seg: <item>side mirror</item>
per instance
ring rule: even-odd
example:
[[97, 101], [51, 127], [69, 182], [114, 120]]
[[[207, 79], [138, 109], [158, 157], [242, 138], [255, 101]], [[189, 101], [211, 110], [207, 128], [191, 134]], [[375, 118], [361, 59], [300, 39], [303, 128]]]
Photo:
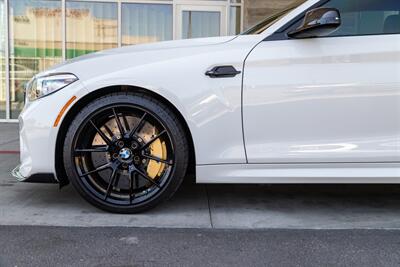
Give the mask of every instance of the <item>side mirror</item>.
[[288, 36], [292, 38], [307, 38], [327, 36], [336, 30], [341, 24], [341, 18], [340, 13], [337, 9], [331, 8], [318, 8], [308, 11], [306, 14], [303, 22], [301, 26], [297, 29], [293, 31], [288, 33]]

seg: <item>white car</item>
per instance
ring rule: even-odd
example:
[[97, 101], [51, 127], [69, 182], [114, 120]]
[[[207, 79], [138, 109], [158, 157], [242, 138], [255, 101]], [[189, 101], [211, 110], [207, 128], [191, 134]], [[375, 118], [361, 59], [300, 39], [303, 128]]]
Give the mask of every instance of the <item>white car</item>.
[[20, 180], [36, 182], [55, 181], [63, 186], [71, 182], [80, 194], [93, 205], [111, 212], [132, 213], [148, 209], [172, 196], [188, 173], [195, 174], [197, 183], [400, 183], [400, 0], [311, 0], [298, 2], [284, 11], [271, 17], [239, 36], [173, 41], [108, 50], [74, 59], [34, 77], [27, 87], [26, 105], [20, 117], [21, 163], [12, 173]]

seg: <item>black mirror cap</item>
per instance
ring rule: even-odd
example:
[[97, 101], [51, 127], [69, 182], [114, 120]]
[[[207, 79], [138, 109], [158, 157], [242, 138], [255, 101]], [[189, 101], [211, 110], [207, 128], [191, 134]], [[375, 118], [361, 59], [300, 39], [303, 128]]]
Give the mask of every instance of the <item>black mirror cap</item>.
[[339, 10], [332, 8], [318, 8], [308, 11], [306, 14], [302, 25], [297, 29], [293, 31], [288, 33], [288, 36], [292, 38], [306, 38], [321, 37], [326, 36], [330, 34], [338, 28], [341, 24], [341, 18]]

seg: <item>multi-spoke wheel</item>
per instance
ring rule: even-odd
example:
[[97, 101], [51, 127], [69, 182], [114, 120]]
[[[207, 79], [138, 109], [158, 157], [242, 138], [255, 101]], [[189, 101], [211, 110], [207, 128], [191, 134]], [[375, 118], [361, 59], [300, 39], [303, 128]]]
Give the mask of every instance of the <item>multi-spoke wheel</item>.
[[182, 128], [173, 112], [161, 103], [144, 95], [119, 93], [105, 96], [90, 103], [75, 118], [68, 131], [64, 146], [64, 164], [69, 179], [81, 195], [90, 202], [98, 207], [113, 212], [132, 213], [151, 208], [160, 202], [169, 198], [178, 188], [184, 177], [188, 162], [188, 145]]

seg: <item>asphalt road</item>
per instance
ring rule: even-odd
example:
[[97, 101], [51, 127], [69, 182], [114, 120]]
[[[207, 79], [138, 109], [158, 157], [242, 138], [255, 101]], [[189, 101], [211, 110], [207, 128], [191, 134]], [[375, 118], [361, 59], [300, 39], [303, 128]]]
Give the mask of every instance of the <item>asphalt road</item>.
[[376, 230], [330, 230], [326, 231], [316, 230], [225, 230], [130, 228], [97, 228], [35, 227], [1, 226], [0, 231], [0, 266], [102, 266], [106, 267], [139, 266], [309, 266], [353, 266], [367, 267], [372, 266], [400, 266], [400, 231]]

